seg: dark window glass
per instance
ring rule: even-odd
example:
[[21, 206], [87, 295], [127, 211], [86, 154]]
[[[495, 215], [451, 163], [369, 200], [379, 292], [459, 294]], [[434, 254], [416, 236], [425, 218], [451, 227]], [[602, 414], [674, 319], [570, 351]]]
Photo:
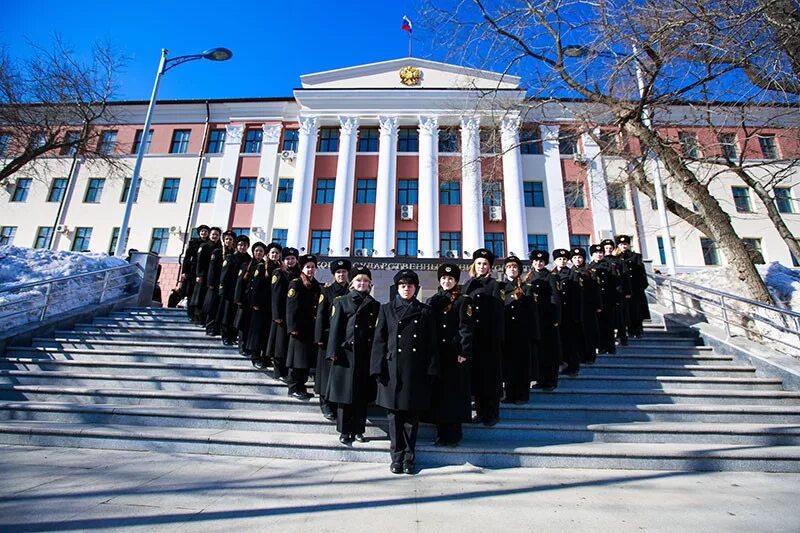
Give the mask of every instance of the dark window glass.
[[480, 145], [481, 153], [496, 153], [500, 152], [500, 142], [496, 130], [484, 129], [480, 129]]
[[484, 233], [484, 240], [485, 248], [492, 252], [496, 257], [505, 257], [504, 244], [504, 237], [503, 233], [497, 232], [499, 233]]
[[378, 147], [379, 133], [378, 128], [360, 128], [357, 149], [358, 152], [378, 152]]
[[754, 264], [765, 264], [765, 260], [763, 255], [760, 238], [743, 238], [742, 241], [748, 250], [751, 259]]
[[81, 252], [89, 250], [92, 231], [92, 228], [84, 227], [79, 227], [75, 229], [73, 241], [71, 247], [71, 251]]
[[[657, 238], [657, 242], [661, 264], [664, 265], [666, 264], [666, 256], [665, 254], [663, 238], [659, 236]], [[675, 244], [675, 239], [673, 236], [671, 239], [673, 260], [674, 258], [677, 262], [676, 256], [677, 258], [677, 252]]]
[[64, 141], [65, 145], [60, 149], [60, 155], [72, 156], [76, 154], [78, 150], [80, 137], [80, 131], [69, 131], [65, 134]]
[[315, 198], [315, 204], [333, 204], [335, 188], [335, 179], [319, 179], [317, 182], [317, 188]]
[[178, 195], [180, 183], [180, 178], [164, 178], [160, 199], [161, 202], [169, 203], [176, 202]]
[[187, 153], [189, 144], [191, 130], [182, 129], [180, 130], [174, 130], [171, 144], [170, 149], [170, 153], [176, 153], [178, 154]]
[[497, 207], [502, 206], [502, 187], [500, 182], [482, 182], [483, 205], [486, 207]]
[[[132, 145], [131, 152], [133, 154], [137, 154], [139, 150], [142, 140], [143, 134], [143, 130], [136, 130], [134, 141]], [[151, 145], [153, 133], [153, 130], [149, 130], [145, 146], [144, 153], [146, 154], [150, 152]]]
[[237, 237], [240, 236], [247, 236], [249, 237], [251, 233], [251, 228], [249, 227], [240, 227], [238, 228], [231, 228], [231, 230], [235, 233]]
[[598, 142], [599, 146], [603, 153], [610, 154], [618, 152], [617, 132], [606, 131], [599, 134]]
[[98, 149], [99, 153], [104, 154], [110, 154], [115, 151], [117, 136], [117, 131], [104, 131], [101, 135], [100, 144], [99, 142]]
[[461, 232], [440, 232], [440, 248], [442, 256], [445, 257], [460, 258], [461, 254]]
[[624, 184], [618, 183], [609, 183], [607, 187], [608, 200], [610, 209], [627, 209], [626, 194], [626, 189]]
[[541, 141], [539, 138], [537, 129], [522, 129], [520, 132], [520, 153], [528, 155], [538, 155], [542, 153]]
[[0, 133], [0, 158], [6, 157], [9, 153], [10, 148], [13, 137], [10, 133]]
[[356, 189], [356, 204], [375, 204], [376, 186], [376, 179], [358, 179]]
[[274, 228], [272, 235], [272, 242], [281, 245], [282, 247], [286, 245], [286, 242], [288, 234], [288, 229], [278, 228]]
[[101, 178], [90, 178], [88, 182], [87, 188], [85, 194], [84, 203], [99, 203], [101, 200], [102, 193], [104, 185], [105, 179]]
[[282, 178], [284, 179], [279, 179], [277, 195], [277, 203], [291, 203], [292, 199], [293, 191], [293, 179], [287, 178]]
[[237, 203], [252, 203], [254, 200], [256, 184], [256, 178], [239, 178], [236, 200]]
[[398, 152], [419, 152], [419, 146], [418, 131], [414, 128], [399, 128], [398, 133]]
[[17, 179], [15, 188], [11, 200], [13, 202], [26, 202], [28, 195], [32, 182], [32, 178], [21, 178]]
[[705, 265], [718, 265], [720, 264], [718, 252], [716, 244], [714, 241], [708, 238], [700, 238], [701, 247]]
[[282, 150], [288, 151], [292, 151], [297, 152], [299, 140], [299, 129], [285, 129], [284, 132], [284, 136]]
[[149, 251], [159, 255], [163, 255], [166, 253], [169, 237], [169, 228], [153, 228]]
[[559, 130], [559, 151], [561, 155], [571, 155], [577, 153], [577, 136], [574, 131], [566, 130]]
[[397, 231], [397, 251], [396, 255], [399, 256], [416, 257], [418, 253], [417, 242], [417, 231]]
[[774, 135], [759, 135], [759, 143], [763, 159], [778, 159], [778, 154], [775, 137]]
[[318, 255], [328, 255], [330, 251], [330, 230], [312, 230], [311, 235], [311, 246], [310, 253]]
[[243, 146], [244, 153], [260, 153], [263, 136], [263, 129], [259, 128], [248, 128], [246, 131], [244, 147]]
[[535, 181], [528, 181], [523, 182], [525, 207], [545, 207], [545, 204], [543, 182]]
[[748, 187], [741, 187], [733, 186], [732, 191], [735, 205], [737, 212], [746, 213], [752, 212]]
[[38, 132], [33, 135], [30, 144], [31, 149], [35, 150], [44, 147], [47, 143], [47, 135], [43, 132]]
[[584, 208], [585, 206], [584, 191], [583, 182], [564, 182], [564, 190], [566, 207], [571, 208]]
[[548, 234], [528, 234], [528, 247], [529, 251], [538, 250], [545, 251], [549, 251], [548, 238]]
[[776, 207], [780, 213], [792, 213], [794, 212], [791, 195], [791, 189], [787, 187], [776, 187], [774, 190]]
[[215, 196], [215, 192], [218, 180], [217, 178], [202, 178], [201, 180], [199, 192], [198, 197], [198, 203], [213, 203]]
[[207, 153], [223, 153], [224, 147], [226, 136], [226, 129], [215, 129], [209, 131], [209, 134], [207, 148]]
[[460, 182], [456, 181], [445, 181], [440, 183], [440, 205], [460, 205]]
[[699, 149], [696, 134], [692, 132], [687, 132], [679, 132], [679, 139], [682, 155], [686, 158], [695, 159], [699, 157]]
[[0, 246], [7, 245], [12, 245], [13, 243], [17, 228], [16, 226], [5, 226], [0, 229]]
[[586, 258], [590, 257], [589, 250], [589, 242], [590, 236], [582, 234], [574, 234], [570, 236], [570, 248], [574, 248], [579, 247], [583, 249], [586, 254]]
[[[125, 178], [123, 190], [120, 200], [120, 202], [127, 202], [129, 192], [131, 187], [131, 183], [132, 179], [130, 178]], [[138, 203], [138, 198], [141, 187], [142, 182], [140, 178], [137, 184], [136, 189], [133, 201]]]
[[738, 150], [737, 146], [736, 135], [731, 133], [725, 133], [719, 135], [719, 140], [721, 147], [722, 156], [727, 159], [733, 161], [738, 160]]
[[53, 228], [49, 226], [47, 227], [39, 227], [37, 231], [35, 242], [33, 247], [36, 249], [43, 249], [49, 246]]
[[[371, 256], [373, 252], [374, 235], [374, 231], [364, 231], [358, 230], [354, 232], [353, 245], [354, 255], [359, 256], [364, 255]], [[364, 250], [366, 250], [366, 255], [364, 251]]]
[[441, 153], [454, 153], [458, 152], [458, 136], [457, 131], [450, 129], [443, 130], [440, 130], [438, 134], [438, 151]]
[[[108, 254], [111, 255], [115, 252], [120, 231], [120, 227], [114, 227], [112, 231], [112, 235], [108, 251]], [[129, 238], [131, 228], [129, 226], [126, 232], [125, 243], [124, 241], [123, 248], [126, 248]], [[191, 238], [198, 238], [198, 235], [193, 234]]]
[[416, 205], [418, 201], [418, 180], [402, 179], [398, 181], [398, 203], [401, 205]]
[[333, 153], [338, 152], [339, 146], [339, 130], [336, 128], [320, 128], [319, 133], [319, 145], [318, 152], [323, 153]]

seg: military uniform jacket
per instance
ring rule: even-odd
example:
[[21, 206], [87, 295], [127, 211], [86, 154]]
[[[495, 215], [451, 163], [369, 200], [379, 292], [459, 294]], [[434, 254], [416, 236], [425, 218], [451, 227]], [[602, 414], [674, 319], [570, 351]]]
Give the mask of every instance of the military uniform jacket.
[[630, 280], [632, 292], [643, 292], [648, 285], [647, 275], [641, 254], [628, 250], [617, 257], [622, 263], [622, 271]]
[[182, 266], [182, 272], [189, 278], [196, 278], [196, 267], [197, 255], [200, 247], [203, 242], [205, 242], [198, 238], [196, 239], [191, 239], [187, 245], [184, 256]]
[[318, 304], [314, 340], [317, 344], [322, 346], [322, 350], [326, 351], [330, 327], [331, 317], [331, 311], [334, 300], [338, 297], [347, 295], [349, 292], [348, 286], [333, 282], [322, 287]]
[[604, 311], [613, 309], [619, 299], [619, 278], [613, 274], [611, 263], [603, 261], [597, 262], [593, 261], [588, 265], [588, 269], [598, 286], [600, 301], [601, 299], [601, 307]]
[[579, 279], [576, 273], [570, 267], [565, 267], [559, 270], [558, 268], [554, 269], [553, 273], [556, 283], [556, 287], [560, 296], [561, 304], [562, 322], [580, 323], [582, 318], [582, 304], [581, 289]]
[[222, 264], [224, 260], [224, 255], [227, 253], [224, 247], [217, 247], [212, 250], [210, 255], [207, 273], [207, 280], [206, 281], [210, 289], [218, 289], [220, 284]]
[[617, 289], [620, 298], [620, 300], [626, 296], [630, 296], [632, 292], [631, 281], [631, 276], [623, 272], [624, 267], [622, 260], [618, 257], [611, 255], [609, 255], [604, 257], [603, 261], [609, 265], [611, 273], [618, 278]]
[[246, 253], [234, 252], [228, 254], [224, 257], [220, 275], [220, 294], [225, 300], [234, 301], [235, 293], [240, 271], [243, 264], [247, 264], [251, 259], [250, 255]]
[[334, 299], [331, 309], [328, 313], [330, 321], [330, 333], [327, 338], [326, 349], [326, 357], [329, 361], [335, 358], [330, 367], [325, 394], [326, 399], [335, 403], [352, 404], [360, 400], [367, 402], [373, 400], [375, 395], [374, 379], [370, 379], [370, 361], [376, 324], [381, 305], [371, 296], [353, 290], [343, 296]]
[[527, 289], [534, 298], [534, 302], [537, 306], [540, 326], [540, 331], [545, 328], [550, 328], [553, 324], [561, 322], [561, 308], [560, 293], [558, 290], [555, 276], [548, 269], [543, 269], [538, 271], [534, 271], [529, 281], [526, 285]]
[[251, 308], [258, 307], [261, 311], [266, 310], [269, 305], [269, 280], [266, 263], [262, 260], [261, 262], [252, 261], [249, 268], [248, 277], [249, 280], [247, 292], [247, 301]]
[[280, 320], [286, 323], [286, 309], [288, 288], [290, 280], [299, 275], [296, 271], [287, 272], [282, 269], [278, 268], [273, 271], [271, 279], [272, 315], [272, 320], [276, 321]]
[[234, 304], [248, 306], [247, 295], [247, 290], [249, 285], [249, 281], [251, 277], [250, 270], [254, 263], [254, 259], [248, 254], [248, 258], [240, 263], [238, 274], [235, 284], [234, 293]]
[[208, 240], [200, 245], [197, 255], [196, 264], [195, 264], [197, 276], [206, 278], [202, 281], [207, 284], [208, 271], [211, 259], [212, 252], [220, 246], [218, 242], [216, 243]]
[[540, 339], [540, 331], [538, 313], [538, 309], [535, 304], [533, 296], [529, 290], [523, 285], [521, 294], [517, 292], [515, 283], [508, 281], [501, 284], [500, 296], [504, 306], [505, 334], [506, 345], [518, 345], [523, 338], [528, 342], [534, 342]]
[[435, 322], [429, 307], [414, 299], [408, 302], [396, 297], [394, 300], [381, 306], [377, 323], [370, 364], [370, 375], [379, 377], [376, 403], [381, 406], [390, 410], [423, 411], [430, 407], [431, 399], [431, 376], [438, 376], [438, 343], [436, 339]]
[[317, 360], [317, 349], [314, 340], [314, 334], [317, 308], [321, 287], [318, 281], [312, 278], [308, 287], [300, 278], [295, 278], [289, 283], [286, 308], [287, 331], [292, 335], [288, 344], [287, 364], [288, 368], [315, 368]]
[[600, 282], [596, 268], [590, 268], [586, 263], [581, 267], [572, 267], [578, 279], [581, 289], [582, 301], [584, 312], [589, 312], [594, 313], [603, 308], [600, 287]]

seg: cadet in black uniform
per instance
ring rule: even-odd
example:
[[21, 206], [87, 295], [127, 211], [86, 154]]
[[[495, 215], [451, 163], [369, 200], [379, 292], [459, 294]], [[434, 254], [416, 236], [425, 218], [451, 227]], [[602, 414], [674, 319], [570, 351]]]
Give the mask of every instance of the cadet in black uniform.
[[208, 240], [210, 228], [206, 225], [199, 225], [197, 229], [199, 237], [195, 239], [190, 240], [185, 251], [182, 266], [182, 273], [180, 278], [184, 288], [184, 293], [187, 299], [187, 315], [193, 322], [195, 319], [195, 306], [191, 304], [194, 290], [196, 283], [197, 272], [196, 268], [197, 256], [200, 246]]
[[616, 237], [617, 247], [617, 256], [623, 263], [623, 274], [630, 279], [631, 291], [631, 297], [629, 303], [629, 335], [638, 339], [643, 333], [643, 320], [649, 317], [649, 308], [645, 292], [648, 282], [646, 271], [641, 254], [634, 252], [630, 249], [630, 237], [626, 235], [620, 235]]
[[317, 315], [315, 327], [315, 341], [318, 347], [318, 352], [315, 375], [314, 390], [319, 397], [321, 412], [325, 418], [332, 421], [336, 419], [336, 404], [327, 400], [327, 384], [331, 363], [326, 357], [332, 306], [335, 298], [346, 295], [350, 291], [348, 278], [352, 265], [348, 259], [333, 259], [330, 263], [330, 268], [334, 280], [321, 288], [321, 293], [317, 310]]
[[[247, 355], [245, 346], [249, 332], [250, 312], [250, 306], [247, 297], [247, 291], [250, 279], [250, 267], [254, 265], [255, 258], [250, 256], [250, 259], [240, 265], [238, 276], [234, 290], [234, 302], [237, 308], [233, 326], [237, 332], [237, 341], [240, 354]], [[255, 255], [255, 245], [251, 251]], [[263, 253], [263, 248], [259, 253]]]
[[581, 290], [582, 312], [581, 326], [578, 331], [579, 335], [576, 339], [578, 344], [578, 350], [581, 356], [581, 363], [593, 364], [595, 362], [599, 343], [598, 316], [602, 309], [599, 283], [594, 272], [588, 268], [585, 259], [585, 250], [580, 247], [572, 248], [571, 261], [573, 265], [572, 269], [577, 275]]
[[499, 420], [499, 406], [502, 389], [502, 346], [504, 330], [503, 306], [500, 299], [500, 286], [490, 273], [495, 257], [488, 249], [478, 249], [473, 254], [473, 262], [469, 269], [471, 278], [463, 287], [464, 294], [472, 298], [475, 326], [473, 338], [473, 359], [471, 363], [471, 372], [472, 390], [475, 400], [476, 417], [472, 421], [493, 427]]
[[425, 420], [436, 424], [437, 431], [434, 444], [438, 446], [457, 446], [462, 438], [462, 423], [471, 421], [471, 395], [469, 363], [473, 355], [472, 343], [474, 323], [471, 299], [462, 293], [458, 284], [460, 277], [460, 269], [456, 264], [446, 263], [438, 267], [437, 272], [440, 286], [437, 293], [427, 300], [427, 304], [431, 309], [436, 322], [439, 360], [439, 376], [433, 387], [430, 412], [425, 415]]
[[604, 249], [604, 261], [610, 265], [612, 274], [618, 278], [618, 296], [615, 314], [615, 324], [616, 334], [619, 339], [622, 346], [628, 345], [628, 335], [627, 331], [629, 319], [629, 306], [631, 295], [631, 287], [629, 277], [623, 274], [623, 265], [621, 259], [615, 256], [616, 246], [614, 240], [610, 239], [605, 239], [601, 243]]
[[198, 251], [196, 263], [196, 284], [193, 293], [191, 303], [194, 309], [194, 321], [198, 324], [204, 326], [206, 317], [202, 310], [208, 288], [207, 279], [208, 270], [213, 250], [221, 246], [219, 241], [222, 231], [219, 227], [212, 227], [209, 233], [209, 240], [203, 243], [200, 247]]
[[267, 351], [267, 355], [273, 359], [273, 378], [286, 382], [288, 377], [288, 370], [286, 366], [286, 360], [288, 352], [289, 334], [286, 328], [286, 304], [289, 282], [299, 276], [299, 268], [297, 264], [298, 250], [291, 247], [284, 247], [281, 251], [282, 260], [280, 268], [274, 270], [271, 278], [272, 320]]
[[217, 322], [217, 314], [219, 309], [220, 299], [220, 284], [222, 268], [225, 256], [234, 252], [234, 245], [236, 237], [235, 232], [228, 230], [222, 234], [222, 246], [215, 248], [212, 252], [208, 267], [207, 282], [208, 286], [205, 299], [203, 306], [203, 312], [206, 317], [205, 327], [207, 336], [215, 336], [220, 335], [221, 331], [219, 322]]
[[307, 392], [306, 387], [310, 370], [315, 367], [317, 358], [317, 346], [314, 339], [317, 308], [321, 291], [321, 285], [315, 278], [318, 259], [315, 255], [308, 254], [298, 257], [299, 276], [290, 282], [287, 294], [286, 323], [290, 338], [288, 348], [286, 364], [289, 369], [288, 380], [289, 396], [302, 400], [310, 399], [314, 395]]
[[500, 294], [504, 307], [504, 326], [503, 361], [504, 403], [525, 404], [529, 400], [532, 377], [531, 369], [534, 345], [539, 339], [538, 313], [531, 294], [527, 292], [522, 280], [523, 262], [515, 256], [509, 256], [504, 263], [505, 282], [501, 284]]
[[555, 276], [546, 268], [549, 258], [549, 252], [540, 250], [532, 250], [530, 254], [532, 268], [526, 277], [526, 289], [532, 296], [538, 311], [540, 337], [534, 352], [533, 372], [536, 382], [534, 388], [549, 392], [557, 388], [558, 380], [559, 364], [561, 360], [561, 345], [559, 324], [561, 319], [561, 311], [560, 294], [557, 288]]
[[246, 298], [249, 308], [249, 322], [247, 339], [245, 345], [245, 354], [249, 355], [253, 366], [260, 369], [266, 367], [267, 363], [264, 357], [264, 351], [266, 344], [269, 319], [269, 276], [265, 257], [268, 246], [261, 241], [253, 245], [253, 260], [249, 265], [247, 294]]
[[561, 310], [560, 330], [562, 354], [562, 373], [572, 376], [576, 375], [580, 369], [580, 355], [576, 341], [580, 333], [582, 313], [582, 306], [579, 281], [576, 275], [567, 265], [571, 253], [565, 249], [555, 249], [553, 253], [553, 260], [555, 267], [552, 271], [556, 281], [556, 286], [560, 296]]
[[369, 295], [372, 288], [370, 269], [357, 264], [350, 273], [352, 279], [350, 283], [351, 290], [345, 295], [335, 298], [329, 314], [330, 320], [330, 333], [327, 340], [326, 357], [330, 365], [329, 376], [326, 382], [325, 395], [337, 409], [336, 419], [340, 442], [347, 445], [354, 440], [365, 442], [364, 436], [368, 403], [374, 400], [376, 391], [375, 380], [370, 377], [370, 361], [375, 330], [380, 304]]
[[435, 320], [429, 307], [415, 299], [420, 284], [417, 274], [411, 270], [402, 270], [393, 277], [398, 291], [398, 297], [381, 306], [377, 323], [370, 364], [370, 374], [378, 383], [376, 403], [388, 410], [391, 464], [390, 469], [392, 473], [414, 474], [415, 450], [420, 413], [429, 409], [431, 401], [431, 383], [438, 374], [438, 346]]
[[238, 307], [235, 301], [235, 295], [237, 282], [240, 278], [240, 273], [242, 266], [250, 262], [252, 258], [247, 252], [249, 248], [249, 237], [243, 235], [236, 237], [236, 244], [233, 252], [226, 255], [223, 261], [219, 286], [220, 302], [217, 317], [224, 346], [230, 346], [236, 343], [237, 331], [234, 325]]
[[603, 260], [604, 254], [602, 245], [592, 245], [589, 250], [592, 255], [592, 261], [587, 267], [597, 281], [599, 287], [601, 304], [601, 310], [598, 314], [598, 353], [603, 354], [608, 353], [612, 354], [616, 353], [614, 329], [614, 319], [619, 296], [618, 289], [619, 279], [613, 274], [611, 264]]

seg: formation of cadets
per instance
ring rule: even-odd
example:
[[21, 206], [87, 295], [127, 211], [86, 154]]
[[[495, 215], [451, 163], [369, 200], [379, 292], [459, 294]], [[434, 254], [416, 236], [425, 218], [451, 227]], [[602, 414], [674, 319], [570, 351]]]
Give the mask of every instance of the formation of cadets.
[[[272, 368], [273, 377], [288, 384], [288, 396], [305, 401], [317, 396], [322, 416], [335, 423], [341, 443], [364, 442], [368, 407], [374, 403], [388, 410], [392, 472], [413, 474], [419, 421], [436, 425], [436, 446], [458, 446], [464, 422], [494, 426], [500, 420], [500, 403], [527, 404], [531, 388], [549, 392], [557, 388], [559, 375], [577, 376], [582, 365], [592, 365], [598, 354], [615, 354], [617, 343], [623, 346], [643, 333], [642, 323], [649, 315], [645, 294], [647, 279], [641, 255], [630, 250], [630, 237], [623, 234], [590, 247], [589, 259], [583, 248], [530, 251], [530, 269], [514, 255], [503, 260], [501, 277], [494, 270], [496, 258], [488, 249], [477, 250], [466, 274], [456, 264], [444, 263], [437, 268], [438, 291], [423, 304], [417, 298], [421, 282], [413, 270], [402, 270], [395, 275], [391, 301], [381, 304], [372, 297], [372, 275], [368, 268], [345, 259], [330, 259], [333, 282], [323, 286], [316, 280], [317, 256], [299, 254], [295, 248], [249, 241], [249, 237], [202, 224], [185, 252], [181, 279], [187, 295], [187, 314], [211, 336], [221, 336], [223, 345], [234, 346], [259, 369]], [[314, 395], [307, 390], [310, 373], [314, 372]]]

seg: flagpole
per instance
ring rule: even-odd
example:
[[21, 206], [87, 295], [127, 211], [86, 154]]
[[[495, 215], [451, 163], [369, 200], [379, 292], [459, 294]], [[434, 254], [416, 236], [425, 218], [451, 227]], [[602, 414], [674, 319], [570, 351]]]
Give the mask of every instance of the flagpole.
[[408, 55], [410, 59], [412, 56], [412, 38], [411, 40], [412, 35], [411, 32], [408, 32]]

